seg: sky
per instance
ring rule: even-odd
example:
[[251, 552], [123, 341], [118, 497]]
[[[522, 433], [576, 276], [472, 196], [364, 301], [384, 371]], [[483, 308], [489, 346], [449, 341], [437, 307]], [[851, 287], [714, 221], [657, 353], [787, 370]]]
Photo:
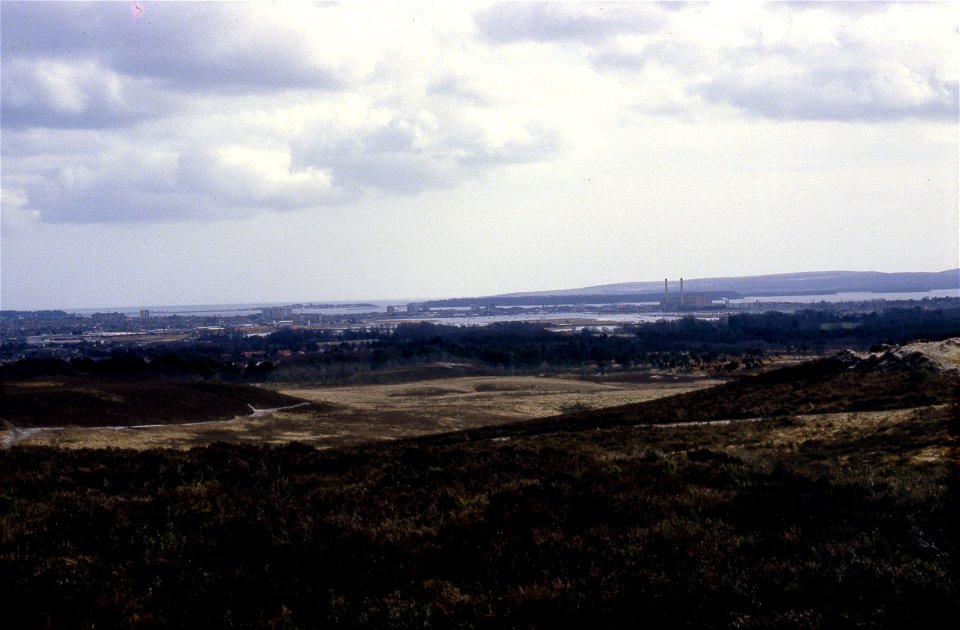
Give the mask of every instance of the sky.
[[830, 270], [937, 271], [960, 266], [960, 142], [958, 134], [959, 3], [468, 3], [348, 2], [344, 4], [188, 2], [20, 2], [0, 1], [0, 309], [21, 309], [437, 298], [570, 288], [618, 282]]

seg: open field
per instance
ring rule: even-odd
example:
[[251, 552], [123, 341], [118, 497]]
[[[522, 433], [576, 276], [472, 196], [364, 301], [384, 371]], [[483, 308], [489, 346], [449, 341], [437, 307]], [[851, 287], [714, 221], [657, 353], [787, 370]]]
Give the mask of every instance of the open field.
[[[641, 371], [562, 378], [539, 376], [453, 376], [397, 383], [284, 388], [272, 389], [223, 383], [114, 380], [67, 378], [4, 383], [4, 414], [19, 427], [47, 427], [14, 433], [8, 428], [0, 437], [3, 444], [16, 442], [76, 448], [189, 448], [219, 441], [244, 444], [282, 444], [295, 441], [322, 448], [440, 434], [442, 440], [470, 439], [650, 423], [694, 422], [864, 410], [904, 409], [945, 403], [957, 396], [960, 344], [955, 340], [911, 345], [883, 355], [842, 354], [806, 362], [785, 359], [761, 373], [732, 380]], [[251, 409], [277, 409], [268, 413], [250, 413]]]
[[494, 425], [556, 415], [564, 412], [617, 406], [644, 401], [712, 386], [722, 381], [705, 378], [682, 378], [669, 375], [655, 375], [655, 379], [632, 383], [618, 382], [595, 383], [568, 379], [526, 376], [514, 377], [462, 377], [389, 385], [285, 389], [274, 395], [288, 405], [307, 400], [314, 404], [255, 416], [244, 414], [225, 420], [172, 425], [136, 427], [62, 427], [32, 434], [19, 442], [76, 448], [89, 447], [113, 447], [142, 449], [166, 447], [187, 448], [219, 441], [252, 444], [279, 444], [296, 441], [318, 447], [328, 447], [374, 440], [387, 440]]

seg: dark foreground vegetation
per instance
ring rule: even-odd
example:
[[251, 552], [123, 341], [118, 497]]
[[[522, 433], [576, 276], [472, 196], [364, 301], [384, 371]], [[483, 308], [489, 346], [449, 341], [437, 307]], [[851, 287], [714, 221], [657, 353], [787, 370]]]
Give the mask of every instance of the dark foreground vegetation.
[[[295, 444], [281, 448], [217, 445], [185, 452], [65, 451], [24, 446], [0, 453], [0, 582], [6, 627], [491, 627], [919, 627], [940, 625], [958, 614], [957, 564], [959, 376], [908, 362], [888, 368], [860, 363], [837, 368], [821, 363], [793, 372], [770, 373], [749, 388], [712, 390], [631, 407], [618, 415], [548, 421], [530, 435], [519, 425], [490, 434], [472, 432], [403, 442], [319, 451]], [[726, 425], [671, 427], [642, 425], [691, 413], [704, 420], [727, 417], [735, 397], [749, 418], [776, 404], [776, 418]], [[802, 411], [914, 407], [885, 417], [795, 416]], [[919, 401], [903, 395], [904, 387], [930, 397]], [[863, 385], [839, 378], [858, 373]], [[777, 401], [760, 396], [766, 386]]]
[[70, 426], [122, 426], [152, 424], [173, 424], [204, 421], [225, 420], [251, 414], [251, 406], [259, 409], [289, 406], [303, 401], [286, 395], [249, 385], [221, 382], [130, 379], [77, 376], [44, 381], [5, 382], [0, 389], [1, 417], [19, 428]]

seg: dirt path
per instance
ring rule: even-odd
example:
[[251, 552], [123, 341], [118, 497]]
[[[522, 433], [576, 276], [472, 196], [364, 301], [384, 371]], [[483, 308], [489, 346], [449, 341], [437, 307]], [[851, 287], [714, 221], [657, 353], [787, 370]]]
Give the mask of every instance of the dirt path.
[[[61, 433], [68, 430], [81, 431], [139, 431], [163, 428], [194, 427], [208, 425], [223, 425], [236, 422], [237, 418], [227, 420], [216, 420], [182, 423], [158, 424], [121, 425], [86, 427], [51, 427], [21, 428], [6, 420], [1, 421], [7, 430], [0, 438], [0, 445], [4, 449], [8, 449], [20, 442], [48, 433]], [[280, 412], [313, 404], [306, 401], [297, 404], [280, 407], [259, 409], [248, 403], [251, 413], [247, 418], [259, 418], [276, 412]]]
[[[293, 409], [312, 404], [309, 400], [304, 402], [282, 407], [260, 409], [256, 409], [252, 404], [247, 403], [252, 412], [249, 417], [254, 418], [263, 416], [271, 413]], [[191, 424], [187, 424], [183, 426], [191, 426]], [[192, 423], [196, 425], [200, 423]]]
[[30, 438], [46, 431], [51, 431], [62, 430], [64, 427], [24, 428], [19, 428], [8, 421], [2, 420], [3, 424], [7, 430], [0, 440], [0, 444], [5, 450], [10, 448], [17, 443]]

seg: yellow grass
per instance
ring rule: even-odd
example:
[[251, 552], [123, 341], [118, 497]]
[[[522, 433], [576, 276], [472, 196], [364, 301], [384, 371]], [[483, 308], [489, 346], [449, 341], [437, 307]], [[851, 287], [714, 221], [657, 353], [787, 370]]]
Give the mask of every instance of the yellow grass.
[[683, 383], [593, 383], [569, 379], [522, 376], [518, 377], [469, 377], [433, 380], [405, 384], [285, 389], [283, 393], [325, 405], [275, 412], [259, 417], [243, 417], [228, 421], [127, 429], [93, 428], [67, 428], [40, 432], [22, 441], [71, 448], [105, 448], [110, 447], [144, 449], [161, 447], [186, 448], [221, 441], [240, 443], [281, 443], [301, 441], [321, 448], [373, 440], [388, 440], [556, 415], [572, 408], [600, 408], [644, 401], [714, 385], [719, 381], [707, 379]]

